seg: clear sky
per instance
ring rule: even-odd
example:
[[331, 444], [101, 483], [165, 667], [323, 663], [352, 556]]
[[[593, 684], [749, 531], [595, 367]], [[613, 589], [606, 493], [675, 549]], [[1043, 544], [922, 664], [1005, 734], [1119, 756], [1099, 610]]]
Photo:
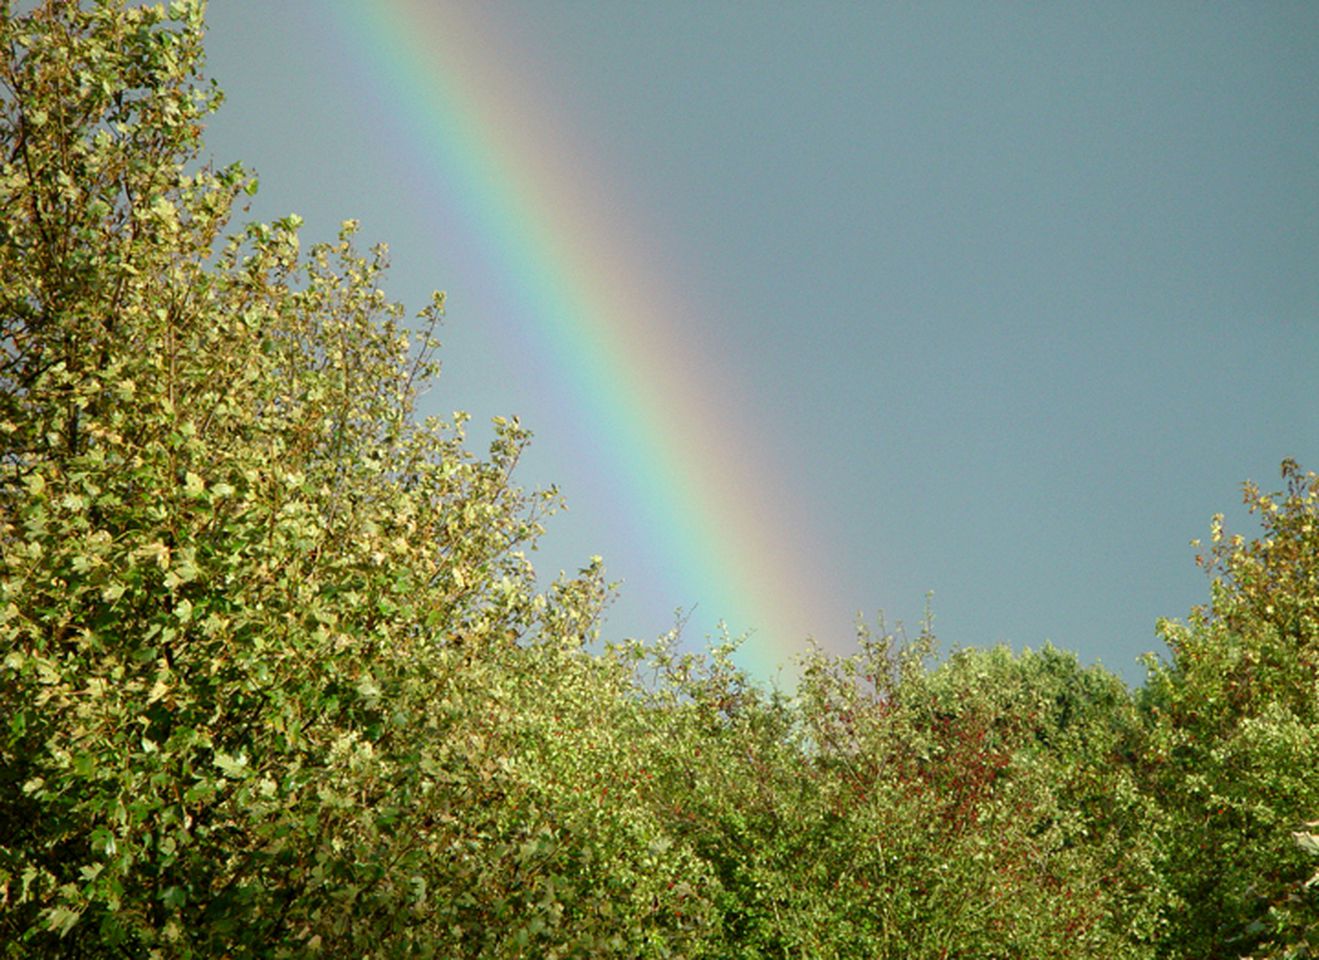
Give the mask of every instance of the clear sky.
[[548, 575], [600, 554], [622, 587], [603, 630], [607, 639], [657, 636], [694, 605], [684, 637], [698, 645], [722, 617], [733, 631], [753, 630], [744, 662], [765, 677], [814, 636], [830, 650], [848, 650], [857, 612], [916, 622], [931, 590], [936, 631], [945, 646], [1054, 643], [1140, 683], [1139, 653], [1159, 649], [1153, 626], [1208, 596], [1188, 543], [1219, 510], [1250, 533], [1238, 507], [1244, 478], [1275, 490], [1282, 457], [1319, 470], [1319, 4], [1020, 3], [468, 2], [213, 0], [208, 65], [229, 98], [208, 131], [207, 154], [220, 163], [241, 159], [262, 178], [252, 216], [303, 215], [306, 240], [331, 239], [340, 219], [360, 218], [363, 238], [391, 243], [390, 294], [418, 309], [436, 287], [449, 293], [442, 383], [423, 401], [427, 412], [518, 415], [537, 435], [520, 473], [524, 486], [558, 485], [568, 503], [533, 560]]

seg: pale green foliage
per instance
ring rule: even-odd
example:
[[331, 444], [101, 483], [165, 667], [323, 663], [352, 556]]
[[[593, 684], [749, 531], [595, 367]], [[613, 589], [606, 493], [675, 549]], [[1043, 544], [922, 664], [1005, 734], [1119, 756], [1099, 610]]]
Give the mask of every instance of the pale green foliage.
[[436, 372], [430, 356], [442, 298], [422, 313], [415, 346], [379, 286], [385, 251], [356, 255], [348, 223], [339, 240], [300, 257], [296, 217], [222, 239], [231, 201], [247, 185], [240, 170], [186, 172], [212, 99], [195, 86], [202, 31], [200, 4], [138, 9], [107, 1], [88, 8], [58, 2], [0, 20], [0, 77], [3, 81], [0, 262], [0, 312], [6, 345], [0, 377], [0, 640], [6, 653], [0, 674], [0, 895], [0, 941], [22, 954], [57, 936], [64, 953], [119, 943], [126, 952], [276, 954], [316, 945], [364, 955], [384, 942], [407, 943], [436, 907], [423, 892], [451, 852], [417, 825], [439, 819], [482, 775], [493, 748], [471, 729], [474, 707], [446, 713], [444, 690], [515, 644], [579, 644], [593, 624], [603, 592], [595, 568], [544, 597], [519, 547], [534, 541], [547, 497], [529, 497], [509, 482], [526, 432], [500, 421], [488, 461], [466, 453], [460, 424], [414, 423], [415, 392]]
[[1200, 561], [1213, 576], [1211, 605], [1194, 610], [1186, 623], [1164, 622], [1160, 626], [1172, 652], [1171, 663], [1151, 662], [1145, 700], [1152, 721], [1147, 759], [1150, 781], [1170, 815], [1164, 846], [1167, 873], [1181, 900], [1169, 935], [1170, 956], [1307, 956], [1319, 951], [1319, 889], [1308, 882], [1315, 868], [1294, 836], [1319, 812], [1319, 616], [1319, 478], [1289, 461], [1282, 466], [1287, 492], [1268, 496], [1248, 483], [1245, 501], [1263, 520], [1264, 536], [1254, 541], [1224, 532], [1221, 517], [1214, 520], [1210, 550]]
[[1267, 533], [1252, 543], [1214, 531], [1212, 606], [1164, 629], [1174, 659], [1153, 666], [1140, 711], [1117, 679], [1060, 652], [957, 651], [936, 667], [928, 622], [914, 641], [862, 630], [854, 656], [808, 655], [796, 694], [764, 691], [735, 667], [728, 641], [700, 655], [681, 652], [676, 631], [655, 643], [595, 644], [607, 592], [600, 560], [540, 591], [527, 558], [556, 495], [521, 491], [511, 477], [528, 436], [516, 420], [499, 419], [484, 459], [466, 450], [464, 420], [416, 422], [415, 400], [434, 375], [441, 295], [413, 319], [381, 292], [387, 251], [357, 252], [351, 221], [334, 242], [301, 249], [296, 216], [227, 233], [232, 203], [254, 184], [240, 168], [196, 168], [202, 122], [220, 97], [200, 80], [202, 11], [195, 1], [138, 9], [117, 1], [0, 4], [0, 947], [0, 956], [974, 958], [1312, 956], [1319, 950], [1314, 818], [1318, 814], [1319, 480], [1285, 464], [1286, 498], [1246, 492]]

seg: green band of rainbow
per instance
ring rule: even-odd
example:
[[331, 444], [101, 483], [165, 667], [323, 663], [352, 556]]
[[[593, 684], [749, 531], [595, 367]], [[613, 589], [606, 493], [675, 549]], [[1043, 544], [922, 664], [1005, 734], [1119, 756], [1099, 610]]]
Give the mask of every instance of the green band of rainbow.
[[580, 150], [545, 122], [555, 113], [536, 101], [532, 82], [519, 83], [492, 61], [476, 26], [454, 5], [434, 5], [416, 0], [364, 3], [334, 3], [334, 22], [369, 61], [404, 118], [427, 170], [483, 235], [526, 307], [540, 348], [602, 440], [612, 469], [620, 470], [645, 529], [673, 566], [685, 592], [674, 604], [699, 603], [701, 625], [723, 619], [734, 632], [752, 631], [739, 660], [750, 670], [767, 675], [805, 647], [805, 640], [845, 617], [819, 583], [825, 555], [809, 543], [804, 506], [780, 488], [772, 461], [722, 413], [731, 399], [716, 392], [722, 378], [716, 364], [683, 348], [664, 319], [685, 308], [639, 265], [648, 262], [633, 229], [609, 214], [608, 199], [589, 195]]

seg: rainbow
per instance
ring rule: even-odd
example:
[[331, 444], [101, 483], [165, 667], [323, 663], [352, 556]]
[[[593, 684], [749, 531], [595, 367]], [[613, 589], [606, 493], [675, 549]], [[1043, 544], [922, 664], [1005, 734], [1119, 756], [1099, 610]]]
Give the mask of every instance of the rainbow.
[[611, 456], [646, 530], [671, 564], [685, 593], [674, 604], [697, 602], [703, 619], [721, 618], [735, 634], [750, 630], [738, 662], [762, 678], [790, 665], [790, 658], [848, 613], [837, 609], [821, 576], [827, 552], [812, 544], [805, 500], [784, 489], [765, 444], [734, 424], [751, 421], [719, 413], [737, 409], [736, 391], [714, 392], [730, 378], [709, 359], [686, 350], [664, 318], [692, 313], [644, 264], [650, 262], [634, 216], [621, 216], [609, 200], [586, 189], [608, 179], [585, 174], [598, 159], [581, 154], [561, 105], [549, 103], [530, 78], [547, 73], [542, 64], [496, 64], [481, 25], [459, 6], [408, 0], [369, 4], [346, 0], [333, 4], [332, 25], [366, 59], [387, 100], [398, 105], [424, 170], [478, 229], [527, 313], [538, 348]]

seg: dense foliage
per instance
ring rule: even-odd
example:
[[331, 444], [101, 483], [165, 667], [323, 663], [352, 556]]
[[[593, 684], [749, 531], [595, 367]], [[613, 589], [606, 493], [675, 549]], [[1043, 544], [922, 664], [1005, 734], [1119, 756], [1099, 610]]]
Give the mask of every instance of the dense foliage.
[[1245, 486], [1245, 503], [1261, 516], [1264, 534], [1256, 541], [1223, 532], [1222, 517], [1214, 518], [1210, 548], [1199, 560], [1213, 575], [1211, 604], [1193, 611], [1187, 622], [1159, 625], [1173, 655], [1170, 664], [1153, 664], [1142, 700], [1149, 719], [1149, 745], [1144, 761], [1149, 789], [1166, 811], [1162, 870], [1178, 900], [1172, 916], [1170, 955], [1179, 957], [1308, 956], [1319, 952], [1319, 863], [1307, 823], [1319, 818], [1319, 477], [1288, 461], [1281, 467], [1287, 491], [1264, 495], [1253, 483]]
[[203, 12], [195, 1], [162, 8], [50, 0], [31, 9], [0, 3], [0, 956], [261, 956], [1101, 958], [1310, 957], [1319, 946], [1319, 477], [1285, 462], [1283, 494], [1245, 491], [1265, 530], [1253, 541], [1212, 528], [1210, 604], [1161, 627], [1170, 651], [1133, 695], [1116, 677], [1060, 651], [960, 650], [937, 662], [928, 623], [915, 638], [863, 629], [852, 657], [809, 652], [793, 694], [763, 690], [733, 666], [731, 645], [684, 653], [675, 632], [653, 643], [593, 644], [606, 591], [599, 560], [542, 590], [526, 557], [556, 496], [520, 490], [511, 477], [528, 433], [503, 419], [484, 458], [466, 449], [463, 420], [417, 422], [413, 404], [432, 377], [442, 296], [411, 320], [380, 289], [387, 251], [357, 252], [350, 221], [336, 241], [300, 250], [297, 217], [230, 230], [232, 207], [254, 184], [242, 169], [198, 165], [203, 120], [221, 98], [201, 77]]

